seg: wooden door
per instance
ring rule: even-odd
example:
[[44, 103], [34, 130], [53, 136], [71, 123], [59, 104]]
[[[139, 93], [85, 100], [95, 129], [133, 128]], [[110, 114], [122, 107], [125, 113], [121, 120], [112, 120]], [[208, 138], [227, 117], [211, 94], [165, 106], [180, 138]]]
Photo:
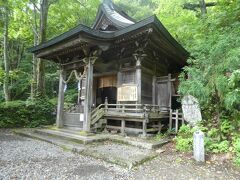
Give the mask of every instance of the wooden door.
[[171, 107], [171, 102], [173, 87], [171, 80], [171, 75], [166, 76], [158, 77], [156, 78], [156, 82], [155, 89], [156, 87], [155, 94], [155, 103], [159, 106], [164, 110], [169, 110]]

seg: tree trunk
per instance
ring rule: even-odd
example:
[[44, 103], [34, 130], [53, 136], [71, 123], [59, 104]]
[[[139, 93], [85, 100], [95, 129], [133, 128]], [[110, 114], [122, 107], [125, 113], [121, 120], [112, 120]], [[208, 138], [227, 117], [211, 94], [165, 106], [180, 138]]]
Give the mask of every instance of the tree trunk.
[[[31, 98], [32, 100], [35, 96], [36, 98], [37, 90], [37, 59], [35, 55], [36, 54], [33, 54], [32, 63], [32, 73], [31, 90]], [[39, 33], [37, 19], [37, 12], [36, 5], [34, 5], [34, 20], [32, 28], [33, 33], [34, 37], [34, 46], [36, 46], [38, 44], [39, 40]]]
[[[33, 54], [32, 63], [32, 75], [31, 90], [31, 99], [33, 99], [36, 95], [37, 85], [36, 87], [37, 83], [37, 59], [35, 55], [36, 54]], [[34, 46], [35, 46], [39, 43], [37, 43], [38, 41], [37, 36], [38, 35], [34, 34]]]
[[4, 92], [5, 100], [6, 102], [10, 101], [10, 97], [9, 84], [9, 66], [8, 49], [8, 34], [9, 18], [9, 12], [7, 4], [8, 4], [7, 0], [4, 0], [4, 41], [3, 46], [4, 52], [4, 65], [5, 75], [3, 88]]
[[205, 0], [199, 0], [200, 7], [201, 11], [202, 16], [203, 15], [207, 14], [207, 10]]
[[[41, 4], [40, 15], [40, 32], [39, 30], [40, 39], [39, 37], [40, 43], [42, 43], [46, 41], [47, 19], [49, 6], [49, 4], [48, 0], [42, 0]], [[45, 94], [45, 65], [43, 59], [39, 59], [37, 65], [37, 87], [38, 93], [40, 96], [44, 96]]]

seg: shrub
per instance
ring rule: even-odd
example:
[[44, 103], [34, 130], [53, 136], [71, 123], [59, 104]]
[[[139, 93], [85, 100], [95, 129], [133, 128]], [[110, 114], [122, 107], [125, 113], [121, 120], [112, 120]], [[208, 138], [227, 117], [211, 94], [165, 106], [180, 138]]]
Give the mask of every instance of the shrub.
[[233, 143], [234, 151], [234, 152], [236, 155], [234, 161], [239, 167], [240, 165], [240, 138], [236, 138]]
[[206, 149], [211, 152], [215, 153], [219, 153], [228, 152], [229, 148], [229, 143], [230, 145], [229, 141], [225, 140], [224, 141], [216, 142], [212, 142], [208, 144], [207, 143]]
[[190, 151], [192, 150], [193, 140], [193, 131], [192, 133], [193, 129], [188, 125], [184, 125], [180, 127], [178, 135], [175, 139], [176, 143], [176, 150], [184, 152]]
[[176, 150], [184, 152], [187, 152], [192, 150], [193, 142], [193, 138], [187, 138], [177, 137], [176, 140]]
[[6, 103], [1, 103], [0, 106], [0, 128], [4, 128], [25, 127], [36, 127], [42, 125], [46, 125], [53, 124], [54, 122], [54, 114], [53, 116], [54, 109], [54, 105], [49, 102], [48, 99], [44, 98], [42, 99], [37, 99], [25, 101], [13, 101]]
[[228, 132], [231, 126], [227, 123], [224, 121], [223, 125], [221, 130], [219, 130], [215, 128], [208, 130], [201, 125], [194, 127], [193, 128], [188, 125], [183, 125], [179, 130], [178, 136], [175, 138], [176, 144], [176, 150], [181, 151], [186, 151], [184, 152], [190, 151], [192, 150], [193, 144], [193, 134], [196, 130], [200, 129], [201, 131], [205, 132], [205, 139], [204, 141], [206, 150], [209, 152], [217, 153], [228, 152], [230, 146], [230, 142], [226, 140], [221, 140], [220, 136], [219, 135], [221, 131], [222, 129], [224, 133], [225, 132]]

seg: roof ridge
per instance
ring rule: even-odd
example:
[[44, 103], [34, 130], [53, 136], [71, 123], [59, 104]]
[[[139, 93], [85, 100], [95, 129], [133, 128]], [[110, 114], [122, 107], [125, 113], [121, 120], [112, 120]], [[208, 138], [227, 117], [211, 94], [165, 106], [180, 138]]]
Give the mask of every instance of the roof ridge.
[[117, 29], [126, 27], [135, 23], [136, 23], [136, 21], [125, 13], [126, 12], [121, 11], [119, 7], [112, 2], [112, 0], [103, 0], [101, 4], [99, 5], [98, 12], [92, 27], [94, 30], [101, 22], [104, 15], [112, 24], [117, 27]]

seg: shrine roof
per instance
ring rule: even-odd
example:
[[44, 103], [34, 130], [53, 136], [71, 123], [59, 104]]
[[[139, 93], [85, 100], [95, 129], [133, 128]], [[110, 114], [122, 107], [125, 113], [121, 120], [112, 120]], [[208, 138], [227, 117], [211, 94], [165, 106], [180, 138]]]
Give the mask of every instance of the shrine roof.
[[133, 24], [135, 24], [135, 20], [122, 11], [110, 0], [104, 0], [102, 4], [99, 7], [97, 15], [95, 21], [93, 25], [93, 29], [100, 29], [104, 30], [110, 25], [114, 26], [117, 30], [124, 28]]
[[137, 22], [119, 9], [111, 0], [104, 0], [102, 4], [99, 7], [97, 15], [92, 27], [84, 26], [86, 25], [81, 24], [60, 35], [45, 42], [29, 49], [30, 52], [34, 53], [37, 57], [52, 60], [56, 62], [56, 58], [64, 55], [64, 58], [72, 56], [73, 51], [79, 55], [79, 48], [84, 48], [84, 46], [88, 46], [92, 47], [97, 46], [106, 49], [103, 51], [110, 51], [109, 47], [118, 42], [118, 47], [123, 47], [127, 43], [121, 43], [124, 42], [138, 41], [143, 39], [143, 34], [147, 32], [151, 32], [151, 36], [147, 36], [149, 42], [154, 46], [155, 50], [161, 52], [182, 64], [182, 65], [186, 64], [186, 60], [189, 54], [172, 36], [160, 21], [155, 15], [149, 17], [138, 22]]
[[75, 36], [77, 36], [82, 33], [92, 37], [93, 38], [97, 39], [100, 41], [110, 41], [120, 36], [134, 31], [143, 27], [152, 25], [156, 27], [161, 33], [161, 34], [168, 42], [169, 43], [181, 51], [185, 54], [189, 54], [188, 53], [171, 35], [154, 14], [154, 16], [150, 16], [150, 17], [136, 23], [120, 30], [115, 31], [107, 32], [96, 30], [81, 24], [70, 30], [46, 42], [39, 45], [33, 47], [28, 50], [33, 53], [40, 51], [57, 44], [65, 41], [74, 37]]

